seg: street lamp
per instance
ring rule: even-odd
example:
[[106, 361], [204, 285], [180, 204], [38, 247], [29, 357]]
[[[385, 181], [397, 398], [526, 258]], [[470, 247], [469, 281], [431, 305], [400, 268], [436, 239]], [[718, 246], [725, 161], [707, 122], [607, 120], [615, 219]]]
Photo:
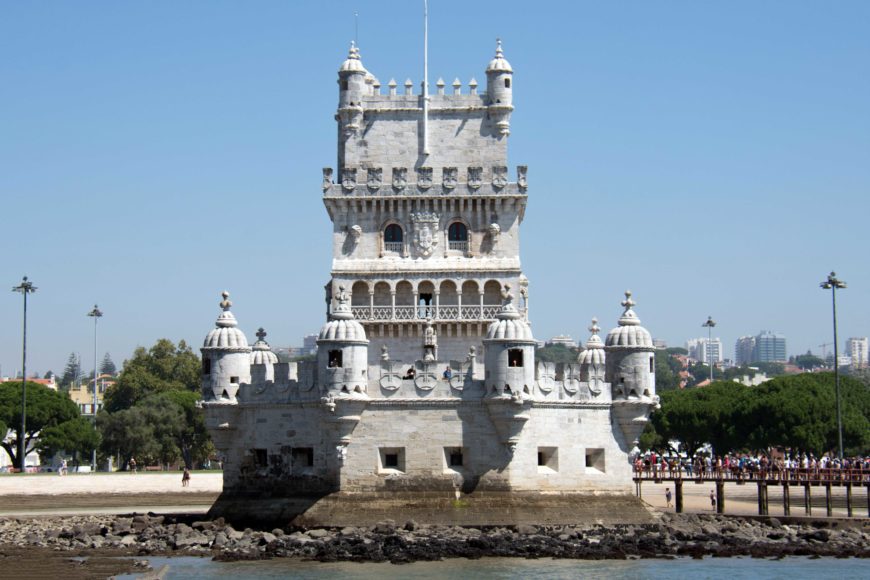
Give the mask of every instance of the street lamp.
[[706, 346], [707, 361], [710, 367], [710, 382], [712, 385], [713, 379], [712, 342], [712, 328], [716, 326], [716, 322], [711, 318], [713, 317], [709, 316], [706, 322], [701, 325], [708, 328], [708, 342]]
[[[97, 323], [99, 318], [103, 316], [103, 313], [99, 310], [97, 305], [95, 303], [93, 310], [86, 315], [94, 319], [94, 385], [93, 408], [93, 414], [94, 426], [96, 429], [97, 399], [97, 377], [98, 373], [97, 360]], [[93, 472], [96, 472], [97, 468], [96, 448], [94, 448], [92, 455], [92, 460]]]
[[836, 289], [844, 289], [847, 287], [846, 283], [836, 278], [836, 273], [832, 271], [828, 276], [826, 280], [819, 284], [822, 289], [832, 289], [833, 324], [834, 346], [834, 364], [836, 403], [838, 438], [838, 454], [841, 465], [843, 460], [843, 444], [840, 393], [838, 349], [837, 326], [836, 301]]
[[25, 466], [26, 454], [25, 434], [26, 430], [26, 349], [27, 327], [27, 298], [28, 294], [33, 293], [38, 289], [28, 280], [27, 276], [24, 276], [21, 284], [12, 288], [12, 291], [19, 292], [23, 295], [23, 343], [22, 366], [22, 401], [21, 432], [19, 438], [19, 444], [20, 468], [22, 473], [26, 472]]

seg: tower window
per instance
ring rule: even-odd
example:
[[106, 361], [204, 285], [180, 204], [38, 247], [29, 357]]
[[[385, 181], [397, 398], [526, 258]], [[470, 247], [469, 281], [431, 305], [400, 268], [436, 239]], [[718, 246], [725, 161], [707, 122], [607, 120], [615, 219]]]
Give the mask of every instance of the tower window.
[[205, 375], [209, 375], [211, 372], [211, 360], [208, 358], [203, 358], [202, 363], [202, 374]]
[[505, 88], [510, 88], [511, 86], [511, 82], [510, 78], [505, 78], [504, 80], [504, 84]]
[[312, 467], [314, 464], [314, 452], [313, 448], [307, 447], [302, 447], [298, 448], [292, 448], [291, 453], [291, 463], [298, 469], [306, 467]]
[[341, 368], [343, 365], [342, 354], [342, 350], [330, 350], [328, 358], [328, 366], [331, 368]]
[[537, 459], [538, 473], [553, 473], [558, 472], [558, 448], [554, 447], [538, 447]]
[[654, 357], [651, 356], [649, 360], [649, 371], [650, 373], [654, 373], [655, 369], [654, 364]]
[[468, 238], [468, 234], [466, 226], [460, 222], [455, 222], [449, 225], [448, 232], [448, 241], [455, 242], [466, 242]]
[[239, 377], [237, 376], [231, 376], [230, 379], [230, 383], [233, 384], [238, 384], [239, 382]]
[[255, 463], [258, 468], [266, 467], [268, 466], [267, 449], [253, 449], [254, 453]]
[[405, 472], [405, 448], [379, 448], [379, 464], [378, 468], [380, 473], [392, 473]]
[[510, 349], [508, 352], [508, 363], [509, 367], [523, 367], [523, 353], [522, 349]]
[[348, 90], [348, 83], [346, 80], [342, 80], [344, 81], [341, 81], [341, 90], [345, 90], [344, 91]]
[[384, 241], [388, 243], [393, 242], [397, 242], [401, 243], [403, 240], [403, 233], [402, 229], [399, 225], [395, 224], [390, 224], [385, 228], [384, 233]]

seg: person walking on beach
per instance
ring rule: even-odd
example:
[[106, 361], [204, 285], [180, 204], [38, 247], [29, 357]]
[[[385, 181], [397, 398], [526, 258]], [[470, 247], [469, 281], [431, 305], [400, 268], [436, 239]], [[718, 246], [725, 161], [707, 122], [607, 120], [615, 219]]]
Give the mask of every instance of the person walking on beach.
[[711, 508], [714, 512], [716, 509], [716, 497], [713, 490], [710, 490], [710, 496]]
[[182, 481], [182, 485], [183, 487], [187, 487], [189, 486], [190, 478], [191, 478], [189, 470], [186, 466], [183, 471]]
[[672, 496], [671, 492], [669, 488], [666, 488], [665, 493], [666, 503], [666, 507], [671, 509], [672, 505], [671, 504]]

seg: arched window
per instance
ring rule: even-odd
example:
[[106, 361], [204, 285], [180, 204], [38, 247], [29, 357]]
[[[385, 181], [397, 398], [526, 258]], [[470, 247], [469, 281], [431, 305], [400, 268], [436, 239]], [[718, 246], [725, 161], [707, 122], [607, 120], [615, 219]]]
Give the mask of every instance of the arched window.
[[402, 229], [399, 225], [395, 224], [391, 224], [386, 227], [384, 234], [384, 242], [397, 242], [401, 243], [403, 240], [403, 233]]
[[396, 252], [401, 254], [403, 249], [403, 231], [400, 225], [394, 224], [389, 224], [384, 231], [384, 249], [389, 252]]
[[448, 231], [448, 241], [454, 242], [466, 242], [468, 238], [468, 234], [466, 226], [460, 222], [454, 222], [449, 226]]

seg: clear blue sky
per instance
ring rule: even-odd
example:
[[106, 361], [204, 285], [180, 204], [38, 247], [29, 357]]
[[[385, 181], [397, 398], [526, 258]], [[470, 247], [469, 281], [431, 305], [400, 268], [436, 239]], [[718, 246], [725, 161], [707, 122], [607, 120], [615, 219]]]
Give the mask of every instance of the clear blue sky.
[[[634, 290], [638, 315], [654, 335], [675, 344], [706, 333], [701, 324], [712, 314], [730, 357], [736, 337], [769, 328], [786, 334], [791, 355], [831, 340], [830, 295], [817, 286], [831, 268], [850, 284], [839, 296], [841, 337], [870, 335], [868, 249], [870, 179], [870, 3], [863, 1], [623, 2], [431, 1], [430, 80], [476, 77], [481, 84], [498, 36], [515, 71], [510, 165], [529, 165], [529, 205], [522, 231], [524, 269], [530, 280], [533, 329], [539, 339], [566, 332], [584, 340], [592, 315], [608, 330], [617, 320], [624, 288]], [[29, 370], [62, 372], [68, 353], [78, 351], [91, 369], [93, 324], [86, 314], [96, 301], [106, 314], [100, 323], [100, 358], [108, 350], [118, 364], [138, 345], [149, 346], [158, 338], [186, 339], [197, 348], [217, 317], [220, 290], [231, 290], [236, 315], [251, 341], [256, 327], [265, 326], [274, 347], [297, 343], [324, 323], [323, 289], [331, 266], [330, 225], [320, 197], [321, 167], [335, 165], [336, 72], [354, 35], [354, 11], [359, 11], [359, 39], [364, 65], [383, 81], [421, 80], [422, 1], [285, 1], [15, 2], [0, 2], [0, 207], [4, 232], [0, 263], [5, 295], [0, 295], [0, 362], [4, 376], [13, 374], [21, 362], [21, 296], [8, 291], [26, 274], [40, 287], [29, 307]]]

